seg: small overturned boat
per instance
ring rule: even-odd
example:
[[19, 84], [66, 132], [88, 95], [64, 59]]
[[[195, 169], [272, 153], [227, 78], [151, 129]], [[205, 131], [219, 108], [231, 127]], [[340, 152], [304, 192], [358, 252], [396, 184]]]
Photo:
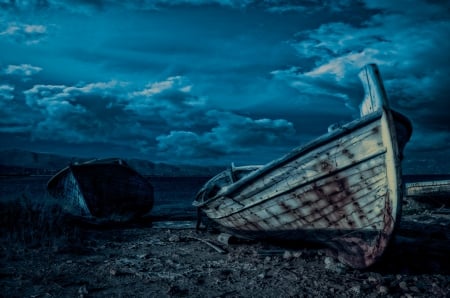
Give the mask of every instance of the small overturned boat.
[[360, 107], [360, 118], [344, 125], [333, 129], [324, 135], [304, 146], [296, 148], [286, 155], [263, 166], [232, 167], [214, 177], [204, 185], [198, 193], [193, 204], [211, 220], [232, 234], [246, 238], [285, 241], [292, 243], [314, 242], [327, 245], [335, 256], [342, 262], [354, 268], [365, 268], [375, 263], [384, 252], [392, 236], [400, 217], [402, 198], [402, 179], [401, 166], [402, 152], [412, 133], [412, 123], [404, 116], [390, 108], [378, 68], [373, 63], [364, 67], [359, 75], [365, 89], [365, 96]]
[[130, 220], [141, 216], [147, 213], [152, 209], [154, 199], [153, 188], [150, 182], [121, 159], [97, 159], [78, 164], [72, 164], [60, 171], [47, 182], [47, 189], [51, 196], [59, 200], [60, 202], [70, 214], [84, 218], [91, 219], [98, 219], [121, 222]]
[[404, 178], [405, 190], [404, 198], [408, 208], [413, 208], [425, 209], [432, 208], [450, 207], [450, 175], [408, 175]]
[[442, 176], [442, 177], [437, 175], [433, 176], [419, 177], [422, 179], [417, 179], [410, 181], [405, 182], [405, 197], [445, 197], [450, 199], [450, 175]]

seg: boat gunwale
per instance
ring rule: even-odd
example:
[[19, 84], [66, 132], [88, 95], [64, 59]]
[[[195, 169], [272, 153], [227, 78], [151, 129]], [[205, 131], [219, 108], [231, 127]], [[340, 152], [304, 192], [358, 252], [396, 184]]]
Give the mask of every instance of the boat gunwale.
[[[263, 175], [278, 167], [288, 163], [300, 155], [306, 154], [328, 143], [340, 138], [340, 137], [367, 125], [381, 119], [383, 115], [387, 111], [383, 108], [379, 110], [350, 122], [305, 144], [295, 148], [285, 155], [262, 166], [241, 179], [223, 188], [214, 196], [202, 202], [194, 201], [193, 204], [196, 207], [202, 207], [222, 197], [227, 196], [236, 191], [237, 191], [246, 184], [258, 179]], [[401, 114], [397, 112], [395, 114]]]

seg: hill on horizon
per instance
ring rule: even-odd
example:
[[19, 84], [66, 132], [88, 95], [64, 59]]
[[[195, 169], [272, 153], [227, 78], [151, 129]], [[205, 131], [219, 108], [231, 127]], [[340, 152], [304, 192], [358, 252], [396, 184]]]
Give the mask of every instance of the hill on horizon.
[[[45, 153], [29, 151], [17, 149], [0, 151], [0, 175], [24, 175], [35, 174], [52, 175], [72, 163], [79, 162], [83, 162], [94, 159], [97, 157], [85, 158], [73, 156], [67, 156], [49, 153]], [[147, 160], [132, 158], [122, 158], [134, 169], [143, 175], [150, 176], [213, 176], [224, 169], [226, 167], [214, 166], [209, 167], [192, 165], [177, 165], [162, 163], [157, 163]]]

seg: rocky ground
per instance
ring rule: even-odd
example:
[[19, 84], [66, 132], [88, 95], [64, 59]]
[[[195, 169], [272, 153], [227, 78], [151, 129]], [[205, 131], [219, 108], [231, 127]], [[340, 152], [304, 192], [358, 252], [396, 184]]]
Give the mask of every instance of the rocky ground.
[[78, 231], [77, 241], [57, 239], [46, 245], [28, 245], [2, 240], [0, 256], [0, 297], [7, 297], [380, 297], [450, 297], [449, 208], [410, 214], [406, 212], [396, 239], [382, 261], [377, 266], [364, 270], [349, 269], [328, 256], [325, 250], [307, 248], [292, 250], [271, 244], [254, 242], [237, 243], [226, 245], [218, 241], [218, 234], [210, 232], [197, 232], [193, 227], [194, 222], [158, 223], [103, 229], [82, 226]]

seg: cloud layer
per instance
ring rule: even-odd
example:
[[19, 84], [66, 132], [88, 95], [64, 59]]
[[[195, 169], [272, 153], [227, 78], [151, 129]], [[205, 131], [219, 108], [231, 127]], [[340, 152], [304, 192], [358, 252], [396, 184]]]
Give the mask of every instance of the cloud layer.
[[94, 153], [101, 147], [105, 154], [125, 154], [175, 162], [227, 163], [233, 161], [245, 163], [266, 162], [325, 132], [328, 125], [334, 122], [347, 121], [358, 115], [358, 104], [362, 97], [362, 89], [356, 75], [359, 69], [368, 62], [379, 65], [393, 107], [413, 119], [415, 131], [405, 155], [412, 158], [433, 152], [433, 145], [449, 155], [450, 127], [447, 114], [450, 104], [446, 97], [450, 90], [450, 63], [448, 57], [450, 45], [446, 40], [450, 33], [449, 3], [437, 1], [376, 1], [238, 1], [228, 0], [80, 1], [40, 0], [36, 1], [0, 1], [0, 108], [0, 139], [16, 146], [50, 148], [90, 148]]
[[[34, 142], [43, 140], [72, 144], [110, 143], [120, 147], [132, 147], [143, 155], [155, 156], [163, 160], [170, 159], [175, 162], [207, 160], [211, 163], [218, 157], [222, 158], [229, 154], [238, 159], [250, 153], [256, 147], [265, 149], [270, 156], [279, 150], [270, 150], [271, 146], [281, 146], [296, 134], [291, 122], [281, 119], [254, 119], [229, 112], [208, 109], [207, 100], [192, 94], [192, 85], [186, 77], [176, 76], [161, 81], [149, 83], [140, 88], [128, 82], [111, 81], [75, 85], [77, 86], [35, 84], [14, 99], [14, 87], [7, 85], [0, 85], [0, 95], [3, 99], [2, 106], [8, 104], [8, 109], [1, 110], [0, 115], [3, 119], [8, 119], [15, 124], [2, 127], [2, 133], [27, 133]], [[13, 115], [22, 115], [13, 121]], [[11, 66], [13, 70], [23, 68]], [[29, 66], [24, 69], [37, 69]]]

